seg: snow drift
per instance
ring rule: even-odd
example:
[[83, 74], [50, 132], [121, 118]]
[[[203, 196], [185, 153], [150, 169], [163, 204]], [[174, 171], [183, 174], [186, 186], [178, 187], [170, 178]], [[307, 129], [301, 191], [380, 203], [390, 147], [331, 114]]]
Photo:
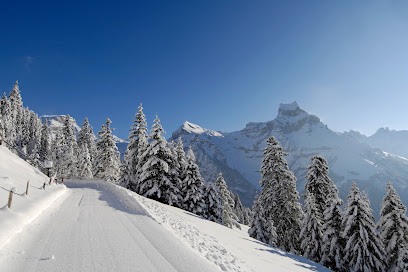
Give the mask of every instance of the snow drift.
[[[49, 178], [39, 170], [26, 162], [13, 153], [4, 146], [0, 146], [0, 228], [0, 248], [12, 239], [13, 235], [21, 231], [23, 227], [31, 222], [43, 212], [47, 208], [60, 196], [66, 192], [66, 185], [57, 184], [48, 185]], [[7, 207], [9, 192], [11, 188], [15, 188], [11, 206], [11, 210]], [[27, 181], [29, 181], [28, 195], [25, 195]], [[47, 184], [45, 190], [41, 189], [45, 181]]]

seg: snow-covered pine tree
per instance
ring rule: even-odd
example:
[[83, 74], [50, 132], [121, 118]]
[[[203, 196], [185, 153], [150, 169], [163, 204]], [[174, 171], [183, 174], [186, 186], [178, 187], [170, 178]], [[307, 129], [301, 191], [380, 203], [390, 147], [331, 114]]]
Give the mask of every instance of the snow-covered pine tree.
[[234, 208], [234, 212], [237, 216], [240, 224], [245, 224], [244, 212], [244, 208], [240, 200], [240, 198], [238, 194], [234, 194], [234, 204], [235, 202]]
[[12, 130], [9, 136], [10, 136], [9, 142], [12, 144], [16, 144], [20, 147], [19, 139], [17, 139], [17, 135], [21, 135], [22, 127], [21, 128], [22, 120], [23, 104], [17, 80], [9, 94], [9, 99], [11, 118], [12, 125]]
[[[323, 231], [323, 237], [319, 236], [320, 241], [316, 241], [316, 244], [322, 248], [321, 256], [321, 260], [318, 260], [316, 255], [310, 258], [310, 253], [304, 252], [309, 256], [308, 258], [326, 265], [332, 269], [340, 269], [341, 265], [341, 261], [344, 244], [344, 239], [340, 238], [342, 214], [340, 206], [344, 203], [338, 198], [338, 189], [329, 177], [329, 169], [326, 161], [322, 156], [316, 155], [311, 158], [306, 177], [305, 191], [307, 195], [313, 195], [314, 201], [313, 205], [310, 204], [310, 200], [305, 199], [305, 203], [309, 202], [308, 207], [315, 206], [316, 210], [314, 216], [318, 217], [323, 228], [318, 231]], [[303, 223], [303, 231], [305, 231], [305, 220], [311, 221], [305, 216]], [[320, 255], [320, 251], [316, 253]]]
[[156, 118], [150, 132], [150, 141], [143, 155], [144, 161], [146, 161], [142, 167], [142, 171], [139, 177], [139, 193], [144, 196], [170, 205], [177, 205], [180, 200], [180, 192], [173, 182], [169, 164], [171, 163], [171, 153], [167, 145], [167, 140], [161, 135], [165, 133], [160, 123], [160, 120], [156, 114]]
[[119, 179], [120, 169], [120, 155], [118, 149], [113, 140], [112, 133], [113, 129], [110, 128], [111, 120], [107, 118], [104, 125], [101, 126], [101, 130], [98, 132], [98, 139], [96, 145], [97, 151], [97, 155], [94, 161], [94, 168], [95, 170], [94, 177], [116, 183], [115, 182]]
[[345, 245], [346, 242], [342, 236], [342, 227], [341, 229], [343, 214], [341, 208], [343, 201], [339, 198], [338, 193], [337, 187], [333, 184], [332, 190], [328, 193], [327, 200], [327, 205], [323, 215], [324, 216], [323, 231], [323, 241], [322, 256], [321, 263], [325, 266], [335, 271], [341, 271]]
[[244, 213], [244, 224], [248, 226], [249, 226], [252, 220], [252, 212], [250, 208], [244, 206], [243, 215]]
[[140, 169], [143, 165], [141, 162], [139, 165], [139, 158], [142, 152], [144, 152], [147, 146], [147, 124], [145, 116], [143, 110], [142, 104], [139, 105], [138, 110], [133, 119], [133, 123], [130, 130], [129, 139], [129, 143], [126, 150], [123, 169], [122, 174], [122, 184], [127, 184], [126, 187], [132, 191], [139, 192], [139, 179], [138, 175], [143, 171]]
[[62, 168], [62, 172], [61, 173], [62, 177], [67, 178], [74, 178], [78, 176], [78, 148], [75, 133], [73, 129], [73, 122], [70, 116], [66, 115], [64, 119], [62, 130], [63, 137], [62, 140], [62, 145], [63, 147], [61, 156], [62, 156], [61, 164]]
[[43, 122], [41, 129], [41, 137], [40, 141], [39, 158], [40, 161], [43, 162], [46, 160], [51, 160], [51, 155], [52, 157], [51, 150], [51, 136], [50, 131], [48, 125], [46, 121]]
[[65, 148], [63, 145], [64, 144], [63, 137], [62, 129], [58, 129], [56, 133], [55, 139], [52, 142], [51, 146], [51, 150], [53, 165], [52, 172], [58, 176], [58, 177], [62, 175], [61, 174], [63, 166], [63, 152]]
[[84, 179], [93, 179], [93, 175], [92, 170], [93, 169], [90, 155], [86, 144], [82, 144], [80, 148], [79, 156], [78, 171], [79, 178]]
[[304, 257], [316, 262], [319, 262], [321, 259], [321, 254], [323, 242], [322, 221], [319, 213], [317, 204], [315, 202], [314, 194], [306, 190], [305, 201], [305, 212], [303, 220], [302, 229], [300, 233], [301, 246]]
[[6, 95], [4, 92], [1, 102], [2, 107], [1, 110], [2, 117], [3, 123], [2, 123], [4, 131], [4, 136], [7, 141], [11, 144], [15, 143], [12, 141], [13, 134], [15, 132], [12, 119], [11, 108], [9, 100], [8, 100]]
[[311, 158], [310, 164], [308, 167], [308, 171], [306, 177], [306, 181], [305, 190], [312, 194], [315, 200], [315, 204], [319, 215], [323, 220], [323, 213], [326, 208], [327, 198], [330, 192], [334, 189], [334, 185], [328, 175], [329, 173], [329, 169], [327, 165], [327, 162], [322, 156], [316, 155]]
[[27, 150], [28, 143], [30, 138], [29, 127], [29, 119], [30, 117], [28, 108], [22, 108], [20, 111], [19, 116], [20, 116], [19, 120], [19, 124], [18, 128], [16, 125], [16, 136], [15, 145], [21, 152], [27, 156], [28, 155]]
[[342, 269], [346, 271], [355, 272], [384, 271], [384, 259], [385, 253], [382, 241], [378, 233], [376, 232], [374, 219], [371, 208], [370, 208], [368, 199], [365, 194], [361, 194], [354, 181], [349, 193], [347, 205], [345, 209], [342, 223], [343, 231], [342, 236], [346, 241], [344, 260]]
[[180, 178], [181, 168], [177, 158], [177, 153], [174, 141], [170, 141], [172, 142], [168, 143], [168, 147], [170, 151], [169, 166], [169, 172], [173, 185], [177, 188], [178, 192], [179, 199], [178, 203], [174, 203], [174, 207], [175, 206], [182, 208], [183, 199], [181, 194], [182, 186], [182, 181]]
[[276, 246], [276, 240], [277, 236], [276, 233], [276, 229], [273, 224], [273, 221], [267, 221], [263, 207], [259, 201], [259, 197], [256, 196], [253, 204], [252, 211], [253, 213], [248, 232], [249, 236], [262, 242], [268, 244], [272, 246]]
[[177, 142], [176, 149], [177, 156], [177, 160], [180, 166], [179, 173], [180, 180], [183, 181], [185, 178], [185, 172], [187, 164], [186, 161], [184, 149], [183, 144], [181, 137], [180, 136]]
[[215, 185], [219, 191], [221, 196], [222, 202], [223, 211], [222, 216], [222, 224], [230, 228], [234, 226], [240, 229], [242, 229], [241, 228], [238, 222], [238, 218], [236, 214], [234, 212], [234, 208], [235, 204], [232, 196], [222, 175], [220, 172], [215, 183]]
[[199, 168], [196, 162], [194, 154], [190, 146], [186, 156], [186, 160], [185, 177], [182, 184], [183, 210], [184, 209], [198, 215], [202, 215], [204, 211], [204, 207], [205, 203], [204, 201], [203, 194], [204, 181], [200, 173]]
[[130, 169], [130, 162], [128, 158], [128, 154], [126, 150], [125, 152], [124, 159], [120, 167], [120, 178], [118, 184], [123, 187], [127, 189], [130, 189], [130, 185], [133, 183], [132, 180], [133, 179], [129, 169]]
[[301, 220], [303, 217], [303, 212], [299, 200], [299, 194], [296, 189], [296, 178], [292, 171], [290, 171], [288, 165], [284, 156], [288, 155], [279, 144], [272, 135], [267, 141], [267, 147], [263, 150], [264, 156], [261, 168], [261, 173], [262, 177], [260, 183], [262, 190], [259, 200], [264, 210], [267, 222], [272, 221], [276, 229], [277, 239], [277, 246], [286, 251], [294, 253], [300, 252], [300, 245], [299, 236], [301, 228]]
[[385, 264], [386, 262], [386, 271], [399, 272], [408, 271], [408, 219], [406, 215], [407, 209], [404, 205], [390, 182], [388, 182], [386, 188], [386, 194], [381, 204], [380, 219], [376, 227], [380, 230], [380, 235], [383, 241], [386, 253]]
[[217, 223], [221, 223], [222, 221], [222, 212], [223, 210], [222, 205], [222, 201], [221, 197], [219, 193], [215, 187], [214, 184], [209, 182], [206, 186], [204, 193], [204, 197], [205, 203], [204, 210], [203, 214], [206, 219], [213, 221]]
[[29, 137], [27, 147], [27, 151], [30, 156], [34, 161], [36, 163], [38, 163], [39, 158], [39, 154], [38, 153], [40, 149], [41, 131], [41, 120], [39, 119], [37, 114], [32, 111], [29, 111], [29, 115], [30, 115], [28, 127], [29, 127]]
[[79, 149], [82, 148], [82, 145], [86, 145], [90, 156], [91, 161], [92, 161], [95, 155], [96, 151], [95, 137], [93, 133], [92, 128], [89, 123], [88, 118], [85, 118], [85, 119], [78, 134], [77, 144]]

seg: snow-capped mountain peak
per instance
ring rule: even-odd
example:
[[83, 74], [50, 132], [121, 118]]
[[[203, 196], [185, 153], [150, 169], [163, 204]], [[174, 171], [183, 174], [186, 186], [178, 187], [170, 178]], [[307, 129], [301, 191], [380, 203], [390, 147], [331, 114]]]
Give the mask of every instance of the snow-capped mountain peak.
[[224, 136], [221, 133], [211, 130], [203, 128], [201, 126], [185, 121], [181, 127], [179, 129], [191, 134], [204, 134], [209, 136], [222, 137]]
[[308, 113], [300, 108], [296, 102], [294, 102], [287, 104], [280, 104], [277, 117], [273, 121], [283, 127], [286, 127], [286, 132], [291, 131], [296, 131], [303, 127], [306, 124], [315, 125], [320, 123], [320, 119], [316, 116]]

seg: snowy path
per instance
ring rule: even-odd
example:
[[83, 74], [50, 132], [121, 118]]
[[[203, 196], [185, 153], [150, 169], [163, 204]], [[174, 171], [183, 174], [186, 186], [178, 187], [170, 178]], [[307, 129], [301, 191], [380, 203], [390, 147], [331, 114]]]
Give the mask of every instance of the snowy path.
[[0, 251], [0, 268], [1, 272], [12, 271], [165, 271], [216, 271], [217, 267], [200, 257], [149, 216], [147, 212], [138, 203], [134, 203], [130, 208], [125, 204], [121, 203], [114, 194], [100, 187], [89, 185], [80, 185], [78, 181], [67, 185], [69, 192], [56, 201], [53, 207], [43, 214]]

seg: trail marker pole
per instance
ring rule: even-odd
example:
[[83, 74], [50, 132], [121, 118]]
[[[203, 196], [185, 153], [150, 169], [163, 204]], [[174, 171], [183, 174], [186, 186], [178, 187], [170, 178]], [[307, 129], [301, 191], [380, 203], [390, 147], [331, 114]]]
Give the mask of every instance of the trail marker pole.
[[28, 195], [29, 183], [29, 181], [27, 181], [26, 191], [25, 194]]
[[8, 207], [10, 210], [12, 201], [13, 194], [15, 190], [14, 186], [13, 188], [10, 189], [8, 201]]

